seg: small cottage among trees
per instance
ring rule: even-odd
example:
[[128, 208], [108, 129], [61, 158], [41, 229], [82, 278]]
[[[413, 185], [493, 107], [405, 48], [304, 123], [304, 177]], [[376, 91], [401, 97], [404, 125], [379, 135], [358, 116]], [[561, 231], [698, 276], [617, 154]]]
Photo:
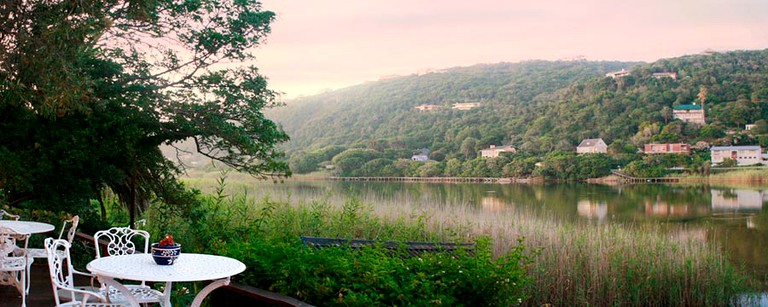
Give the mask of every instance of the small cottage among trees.
[[577, 154], [594, 153], [607, 153], [607, 149], [608, 147], [606, 143], [600, 138], [596, 139], [585, 139], [578, 145], [577, 150]]

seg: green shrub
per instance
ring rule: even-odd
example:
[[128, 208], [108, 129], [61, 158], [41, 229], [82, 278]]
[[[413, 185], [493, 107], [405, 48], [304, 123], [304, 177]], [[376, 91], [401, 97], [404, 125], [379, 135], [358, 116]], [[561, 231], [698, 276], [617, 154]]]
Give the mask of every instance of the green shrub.
[[494, 259], [489, 238], [479, 239], [473, 256], [461, 251], [452, 254], [444, 253], [426, 253], [418, 257], [405, 257], [405, 252], [393, 254], [382, 247], [371, 247], [355, 250], [341, 248], [328, 248], [316, 250], [302, 246], [299, 240], [287, 238], [281, 240], [265, 238], [248, 242], [229, 250], [229, 255], [243, 261], [249, 269], [238, 276], [238, 281], [290, 295], [311, 304], [357, 306], [394, 305], [507, 306], [520, 304], [524, 298], [523, 290], [528, 281], [524, 267], [527, 262], [524, 252], [525, 247], [520, 245], [505, 256]]
[[308, 205], [292, 206], [284, 202], [276, 202], [266, 198], [255, 200], [245, 192], [231, 197], [224, 193], [225, 184], [222, 178], [214, 195], [201, 196], [182, 211], [158, 204], [146, 212], [148, 230], [156, 237], [166, 232], [173, 233], [177, 242], [182, 243], [185, 252], [213, 253], [233, 257], [245, 263], [248, 269], [235, 278], [239, 282], [285, 294], [317, 305], [439, 305], [462, 306], [514, 305], [522, 302], [524, 285], [528, 282], [525, 268], [528, 262], [524, 246], [519, 244], [504, 256], [495, 259], [490, 238], [477, 239], [474, 257], [460, 252], [452, 254], [437, 253], [411, 258], [378, 247], [353, 250], [338, 248], [315, 250], [304, 247], [298, 236], [306, 235], [403, 241], [455, 241], [467, 235], [456, 230], [453, 238], [437, 235], [427, 229], [423, 223], [408, 223], [401, 220], [386, 220], [376, 216], [357, 198], [351, 197], [340, 207], [332, 207], [322, 201], [315, 201]]

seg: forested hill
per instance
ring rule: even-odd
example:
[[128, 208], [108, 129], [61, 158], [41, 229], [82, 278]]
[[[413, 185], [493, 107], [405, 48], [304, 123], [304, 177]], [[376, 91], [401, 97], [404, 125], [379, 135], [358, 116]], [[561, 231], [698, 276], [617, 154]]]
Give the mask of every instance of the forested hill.
[[[416, 106], [426, 104], [445, 105], [449, 111], [452, 103], [476, 102], [512, 109], [527, 105], [537, 96], [603, 75], [607, 72], [629, 67], [638, 63], [622, 62], [597, 62], [575, 61], [550, 62], [544, 61], [529, 61], [520, 63], [487, 64], [448, 69], [441, 72], [390, 78], [317, 95], [288, 101], [285, 107], [270, 111], [270, 116], [282, 125], [292, 138], [290, 148], [319, 148], [330, 145], [349, 145], [368, 142], [374, 139], [387, 139], [394, 138], [412, 145], [424, 147], [432, 144], [435, 131], [429, 127], [433, 125], [462, 127], [465, 121], [472, 122], [482, 118], [484, 112], [442, 112], [436, 116], [425, 117], [417, 113]], [[496, 135], [497, 141], [503, 139], [504, 135]], [[439, 134], [444, 135], [444, 127]], [[494, 111], [485, 107], [485, 111]]]
[[[602, 138], [609, 144], [615, 143], [637, 148], [651, 141], [716, 142], [727, 132], [766, 117], [765, 105], [768, 98], [768, 50], [758, 51], [739, 51], [686, 56], [646, 63], [568, 61], [535, 61], [481, 65], [450, 69], [440, 72], [387, 79], [287, 102], [287, 106], [271, 111], [268, 115], [283, 126], [292, 139], [287, 148], [295, 171], [307, 170], [294, 163], [308, 154], [314, 155], [310, 164], [327, 160], [349, 148], [364, 148], [380, 153], [372, 156], [390, 161], [409, 157], [418, 148], [430, 149], [430, 159], [445, 161], [452, 159], [467, 161], [475, 158], [478, 151], [491, 145], [512, 145], [527, 153], [539, 155], [558, 150], [572, 152], [583, 138]], [[705, 127], [697, 127], [672, 120], [672, 108], [677, 105], [701, 102], [699, 96], [703, 99], [708, 118]], [[453, 103], [479, 102], [481, 106], [465, 111], [450, 109]], [[629, 69], [630, 75], [617, 78], [605, 77], [606, 72]], [[442, 105], [440, 110], [419, 112], [415, 107], [427, 104]], [[651, 75], [658, 72], [675, 72], [676, 78], [656, 78]]]

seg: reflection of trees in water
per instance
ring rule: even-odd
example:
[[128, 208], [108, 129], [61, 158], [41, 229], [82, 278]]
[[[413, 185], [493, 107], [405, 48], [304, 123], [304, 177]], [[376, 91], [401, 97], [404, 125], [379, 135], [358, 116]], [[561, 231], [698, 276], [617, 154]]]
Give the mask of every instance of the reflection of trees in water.
[[291, 202], [328, 199], [335, 203], [341, 203], [350, 196], [360, 197], [366, 205], [399, 207], [406, 208], [410, 205], [418, 205], [439, 210], [444, 206], [463, 207], [485, 211], [491, 214], [513, 210], [515, 215], [531, 212], [540, 217], [552, 217], [560, 221], [576, 220], [603, 223], [648, 223], [655, 227], [662, 227], [669, 237], [681, 241], [692, 240], [709, 242], [727, 250], [735, 263], [746, 263], [748, 269], [757, 272], [759, 277], [768, 280], [768, 222], [768, 212], [764, 210], [754, 210], [745, 212], [737, 207], [729, 211], [712, 209], [724, 207], [713, 203], [716, 199], [713, 195], [726, 194], [731, 196], [721, 198], [732, 200], [747, 195], [761, 207], [765, 202], [765, 190], [733, 189], [705, 186], [675, 186], [648, 184], [615, 187], [581, 184], [540, 184], [536, 185], [494, 184], [397, 183], [363, 182], [317, 182], [258, 183], [250, 186], [251, 196], [270, 194], [273, 199], [291, 198]]
[[[711, 188], [705, 185], [679, 186], [656, 184], [644, 184], [620, 186], [612, 186], [581, 184], [471, 184], [439, 183], [364, 182], [288, 182], [281, 184], [267, 184], [274, 198], [281, 199], [289, 195], [295, 200], [323, 198], [326, 194], [338, 199], [351, 196], [359, 197], [366, 203], [372, 205], [406, 203], [439, 208], [443, 206], [460, 206], [493, 211], [504, 210], [512, 208], [534, 212], [539, 215], [570, 219], [582, 219], [587, 216], [619, 222], [624, 221], [639, 222], [646, 221], [655, 223], [658, 219], [684, 221], [712, 216], [714, 210], [726, 208], [746, 209], [735, 205], [719, 205], [720, 199], [713, 196], [722, 194], [724, 199], [739, 199], [740, 194], [756, 193], [724, 188]], [[749, 197], [754, 199], [748, 207], [754, 207], [753, 212], [759, 211], [761, 206], [760, 193]], [[587, 203], [600, 205], [586, 208]], [[595, 212], [586, 215], [587, 210]]]
[[708, 239], [727, 251], [734, 263], [740, 266], [745, 265], [747, 271], [752, 272], [754, 277], [764, 282], [768, 281], [768, 257], [765, 256], [768, 252], [768, 216], [765, 211], [755, 215], [731, 219], [726, 221], [718, 220], [718, 227], [712, 227]]

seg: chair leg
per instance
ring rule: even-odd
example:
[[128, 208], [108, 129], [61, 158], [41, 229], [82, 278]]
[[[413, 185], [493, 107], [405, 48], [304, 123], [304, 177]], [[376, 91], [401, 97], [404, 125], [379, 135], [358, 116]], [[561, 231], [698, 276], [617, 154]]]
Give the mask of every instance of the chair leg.
[[26, 257], [26, 264], [27, 262], [26, 271], [26, 281], [25, 288], [26, 294], [29, 294], [29, 291], [31, 282], [31, 266], [34, 261], [34, 258], [28, 257]]
[[22, 290], [21, 288], [22, 302], [22, 307], [26, 307], [26, 296], [28, 289], [26, 288], [28, 279], [27, 280], [28, 270], [25, 270], [25, 272], [20, 272], [21, 278], [21, 282]]

